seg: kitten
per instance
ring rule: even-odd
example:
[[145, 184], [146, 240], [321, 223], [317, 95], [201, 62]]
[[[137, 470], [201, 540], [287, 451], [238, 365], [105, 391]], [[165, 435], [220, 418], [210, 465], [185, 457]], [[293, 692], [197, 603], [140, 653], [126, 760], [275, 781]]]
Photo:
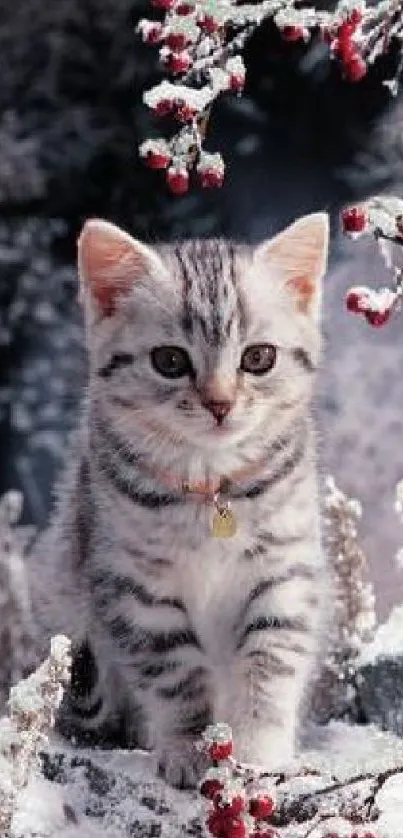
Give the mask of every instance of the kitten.
[[324, 555], [321, 548], [313, 430], [310, 415], [310, 403], [320, 351], [319, 307], [328, 246], [328, 220], [324, 213], [302, 218], [276, 237], [254, 248], [213, 240], [149, 248], [106, 221], [87, 221], [78, 242], [89, 360], [89, 384], [83, 412], [54, 519], [37, 548], [37, 562], [30, 565], [35, 609], [46, 634], [65, 631], [74, 642], [73, 679], [62, 726], [100, 742], [110, 740], [154, 749], [168, 782], [180, 786], [195, 784], [200, 768], [194, 742], [207, 724], [216, 720], [232, 725], [238, 759], [267, 767], [283, 765], [293, 757], [301, 703], [318, 651], [326, 580]]

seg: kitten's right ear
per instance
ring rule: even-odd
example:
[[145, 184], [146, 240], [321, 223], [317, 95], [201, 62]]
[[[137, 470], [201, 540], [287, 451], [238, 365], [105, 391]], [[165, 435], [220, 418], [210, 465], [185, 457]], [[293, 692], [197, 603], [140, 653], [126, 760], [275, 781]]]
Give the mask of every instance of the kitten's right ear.
[[159, 258], [153, 250], [135, 239], [113, 224], [99, 219], [91, 219], [85, 223], [78, 240], [78, 266], [84, 297], [89, 296], [99, 315], [109, 317], [113, 315], [119, 298], [128, 294], [137, 279], [162, 267]]

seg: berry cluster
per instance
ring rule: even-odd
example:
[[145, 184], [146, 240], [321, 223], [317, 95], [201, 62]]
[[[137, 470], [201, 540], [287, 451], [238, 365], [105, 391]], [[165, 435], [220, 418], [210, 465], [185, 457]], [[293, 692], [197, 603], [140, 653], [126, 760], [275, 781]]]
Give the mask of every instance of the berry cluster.
[[200, 785], [200, 792], [208, 802], [206, 825], [208, 834], [217, 838], [278, 838], [278, 833], [270, 824], [275, 808], [273, 790], [268, 788], [267, 784], [259, 784], [254, 778], [236, 777], [236, 763], [232, 757], [233, 749], [231, 729], [222, 723], [207, 727], [203, 735], [204, 745], [212, 762], [212, 767], [208, 769]]
[[[272, 18], [285, 42], [292, 44], [309, 41], [312, 36], [320, 37], [329, 44], [330, 57], [339, 62], [348, 81], [359, 82], [365, 77], [369, 66], [380, 55], [388, 50], [391, 40], [399, 38], [403, 45], [403, 10], [400, 0], [387, 0], [367, 7], [365, 0], [339, 0], [333, 12], [302, 7], [297, 0], [260, 0], [253, 4], [245, 0], [217, 2], [213, 0], [152, 0], [153, 5], [165, 15], [162, 21], [142, 19], [137, 28], [145, 44], [158, 45], [161, 67], [173, 79], [155, 86], [143, 94], [144, 101], [157, 115], [168, 119], [167, 130], [171, 135], [165, 154], [161, 158], [158, 152], [152, 153], [146, 143], [141, 146], [140, 153], [149, 167], [167, 169], [166, 182], [173, 194], [182, 195], [189, 190], [192, 171], [196, 173], [195, 181], [205, 188], [222, 186], [224, 176], [224, 163], [219, 153], [202, 157], [211, 106], [223, 92], [243, 93], [245, 81], [245, 67], [242, 56], [246, 42], [263, 20]], [[384, 82], [392, 93], [396, 93], [397, 76]]]
[[360, 45], [359, 30], [361, 24], [363, 20], [363, 10], [357, 6], [349, 10], [347, 7], [345, 18], [340, 22], [333, 26], [324, 30], [323, 36], [330, 46], [331, 54], [340, 61], [346, 80], [353, 82], [358, 82], [362, 80], [367, 72], [367, 64], [362, 54]]
[[390, 287], [384, 287], [377, 289], [372, 289], [365, 286], [351, 287], [346, 296], [346, 305], [349, 312], [363, 315], [369, 324], [375, 327], [381, 327], [388, 322], [393, 311], [400, 308], [403, 291], [403, 279], [401, 267], [393, 265], [392, 250], [394, 246], [403, 244], [403, 201], [398, 198], [384, 196], [371, 198], [365, 204], [349, 207], [343, 210], [341, 218], [343, 233], [353, 239], [358, 239], [365, 235], [373, 237], [381, 247], [381, 252], [389, 269], [393, 270], [393, 278]]
[[[280, 838], [284, 833], [282, 828], [279, 832], [279, 823], [284, 827], [287, 823], [287, 800], [290, 793], [289, 787], [286, 795], [282, 793], [278, 808], [276, 805], [276, 790], [290, 781], [292, 775], [259, 773], [251, 767], [243, 767], [235, 761], [231, 727], [225, 724], [215, 724], [207, 727], [204, 731], [200, 747], [209, 757], [211, 764], [200, 782], [199, 790], [206, 803], [205, 834], [214, 838]], [[298, 838], [307, 838], [312, 835], [319, 838], [379, 838], [359, 820], [362, 826], [354, 826], [343, 819], [343, 827], [340, 833], [340, 820], [334, 813], [334, 800], [328, 812], [325, 807], [312, 820], [308, 805], [306, 818], [301, 818], [301, 830], [298, 834]], [[290, 825], [295, 823], [295, 800], [289, 799]], [[323, 795], [323, 789], [316, 792]], [[316, 798], [314, 790], [311, 797]], [[296, 773], [295, 777], [303, 776]]]

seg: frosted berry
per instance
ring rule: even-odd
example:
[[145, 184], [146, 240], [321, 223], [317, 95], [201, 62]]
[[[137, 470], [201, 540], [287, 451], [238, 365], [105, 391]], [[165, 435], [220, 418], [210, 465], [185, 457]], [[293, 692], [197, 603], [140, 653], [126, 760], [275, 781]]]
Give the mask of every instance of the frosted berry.
[[183, 2], [178, 5], [175, 9], [175, 13], [178, 15], [182, 16], [186, 16], [190, 14], [194, 11], [194, 5], [189, 3]]
[[353, 53], [344, 64], [344, 72], [347, 79], [352, 82], [358, 82], [362, 80], [365, 76], [367, 72], [367, 67], [366, 63], [362, 57], [358, 53]]
[[176, 195], [179, 196], [183, 195], [187, 193], [189, 188], [189, 173], [185, 170], [178, 170], [172, 167], [167, 171], [167, 184], [171, 192]]
[[172, 112], [174, 105], [172, 100], [165, 99], [159, 101], [154, 108], [155, 113], [159, 116], [164, 116], [168, 115]]
[[304, 38], [304, 31], [301, 27], [289, 25], [282, 28], [281, 33], [284, 40], [288, 42], [296, 42]]
[[244, 88], [245, 82], [245, 75], [240, 73], [239, 74], [235, 73], [231, 73], [229, 77], [229, 89], [234, 92], [242, 92]]
[[278, 832], [276, 832], [273, 828], [269, 827], [259, 827], [251, 834], [251, 838], [279, 838]]
[[274, 808], [274, 802], [272, 798], [268, 795], [259, 795], [251, 798], [249, 805], [249, 811], [251, 815], [259, 820], [264, 820], [272, 815]]
[[188, 40], [185, 34], [181, 32], [171, 32], [166, 36], [165, 41], [166, 45], [175, 52], [179, 52], [185, 48], [188, 44]]
[[214, 810], [209, 815], [207, 819], [207, 826], [210, 834], [216, 838], [247, 838], [247, 829], [244, 821], [238, 818], [232, 818]]
[[357, 55], [355, 46], [353, 42], [349, 37], [344, 39], [340, 38], [334, 41], [332, 45], [332, 50], [334, 54], [342, 61], [344, 69], [346, 70], [346, 68], [349, 63], [354, 57], [354, 61]]
[[228, 826], [228, 819], [220, 812], [213, 810], [208, 816], [206, 824], [211, 835], [217, 838], [226, 838], [227, 834], [226, 830]]
[[175, 0], [152, 0], [152, 4], [157, 8], [167, 11], [173, 8]]
[[362, 11], [356, 8], [352, 10], [350, 14], [349, 19], [354, 26], [354, 27], [358, 26], [361, 22], [363, 18], [363, 16]]
[[148, 31], [144, 35], [144, 41], [149, 44], [156, 44], [160, 42], [162, 38], [162, 32], [163, 28], [161, 24], [155, 23], [154, 25], [149, 27]]
[[212, 16], [214, 15], [206, 14], [199, 20], [199, 26], [205, 33], [210, 34], [214, 34], [219, 28], [219, 24], [217, 20]]
[[176, 74], [183, 73], [187, 72], [191, 65], [191, 57], [187, 51], [177, 53], [173, 52], [167, 55], [168, 56], [164, 59], [164, 63], [169, 72]]
[[227, 759], [232, 753], [233, 749], [233, 744], [231, 740], [226, 742], [214, 742], [209, 745], [208, 750], [209, 755], [213, 761], [219, 761]]
[[224, 179], [224, 172], [220, 170], [214, 169], [209, 169], [207, 168], [199, 171], [199, 175], [200, 183], [203, 188], [218, 188], [222, 186]]
[[219, 779], [215, 778], [206, 778], [202, 783], [200, 787], [200, 792], [202, 796], [208, 799], [213, 800], [218, 793], [223, 790], [223, 783]]
[[346, 306], [348, 310], [353, 313], [365, 313], [368, 307], [369, 303], [363, 295], [353, 290], [352, 290], [347, 293], [346, 300]]
[[227, 802], [223, 802], [220, 794], [218, 794], [214, 801], [215, 806], [217, 810], [228, 818], [235, 817], [239, 816], [245, 809], [245, 802], [244, 798], [240, 795], [235, 795], [231, 800]]
[[164, 152], [152, 151], [150, 150], [147, 154], [145, 158], [146, 165], [150, 168], [155, 170], [166, 169], [169, 164], [171, 159], [169, 155], [162, 153]]
[[177, 109], [175, 113], [175, 117], [179, 122], [184, 123], [192, 121], [197, 113], [196, 109], [186, 104], [182, 104], [177, 107]]
[[341, 41], [346, 40], [350, 40], [353, 34], [354, 34], [355, 28], [354, 24], [350, 21], [344, 21], [339, 27], [337, 31], [338, 36]]
[[375, 311], [370, 309], [365, 312], [365, 316], [367, 320], [373, 327], [378, 328], [384, 326], [388, 322], [391, 313], [391, 309], [386, 309], [383, 311]]
[[367, 217], [365, 211], [359, 207], [353, 207], [343, 210], [341, 215], [343, 230], [346, 233], [352, 233], [363, 232], [367, 225]]
[[239, 819], [234, 819], [233, 821], [229, 821], [227, 829], [225, 833], [225, 838], [247, 838], [247, 829], [246, 825], [243, 820]]

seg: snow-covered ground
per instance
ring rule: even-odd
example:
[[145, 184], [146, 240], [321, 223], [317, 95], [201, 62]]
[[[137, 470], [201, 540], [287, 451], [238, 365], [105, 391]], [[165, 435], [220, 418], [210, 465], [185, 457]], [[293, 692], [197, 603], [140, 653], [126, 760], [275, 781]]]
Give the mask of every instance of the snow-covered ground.
[[[99, 838], [100, 834], [106, 838], [180, 838], [202, 835], [204, 802], [197, 792], [176, 791], [155, 777], [152, 756], [142, 752], [68, 751], [55, 743], [44, 759], [45, 772], [52, 780], [36, 777], [20, 796], [13, 824], [12, 838]], [[283, 796], [298, 802], [298, 798], [341, 783], [341, 790], [336, 790], [332, 796], [323, 796], [323, 807], [339, 809], [351, 802], [355, 794], [363, 799], [371, 796], [375, 781], [364, 779], [348, 785], [352, 777], [380, 774], [400, 767], [400, 771], [386, 780], [376, 795], [379, 816], [371, 827], [378, 838], [403, 838], [403, 741], [372, 726], [362, 727], [333, 722], [328, 727], [311, 729], [309, 738], [299, 759], [290, 769], [291, 775], [306, 766], [312, 773], [305, 776], [298, 776], [284, 784], [284, 791], [278, 793], [278, 807]], [[304, 838], [314, 823], [307, 818], [303, 823], [294, 823], [277, 831], [281, 838]], [[350, 838], [352, 827], [345, 819], [336, 816], [326, 821], [326, 829]], [[357, 828], [357, 835], [365, 835], [369, 826]], [[311, 832], [312, 838], [320, 838], [322, 831]]]

